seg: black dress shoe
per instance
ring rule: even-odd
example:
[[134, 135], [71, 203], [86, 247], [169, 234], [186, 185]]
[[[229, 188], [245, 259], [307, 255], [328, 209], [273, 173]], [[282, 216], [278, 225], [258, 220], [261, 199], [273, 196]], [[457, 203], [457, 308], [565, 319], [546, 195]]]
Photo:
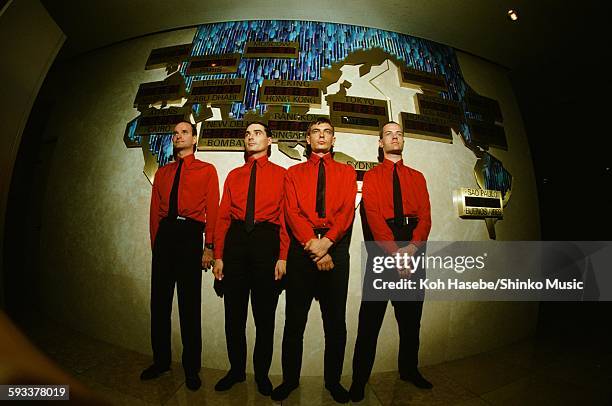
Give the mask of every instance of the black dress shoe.
[[349, 391], [350, 399], [353, 402], [358, 402], [362, 401], [365, 397], [365, 387], [362, 385], [357, 384], [353, 383], [351, 386]]
[[154, 364], [143, 370], [140, 376], [140, 379], [144, 381], [149, 380], [151, 380], [157, 378], [163, 374], [164, 373], [170, 370], [170, 368], [168, 367], [160, 367]]
[[333, 399], [338, 403], [348, 403], [349, 399], [349, 393], [339, 382], [334, 384], [326, 384], [325, 387], [330, 393]]
[[257, 388], [260, 394], [264, 396], [270, 396], [272, 392], [273, 388], [272, 384], [269, 378], [267, 376], [265, 377], [260, 379], [256, 379]]
[[418, 370], [413, 371], [413, 372], [405, 374], [400, 374], [400, 378], [401, 380], [413, 383], [417, 387], [423, 389], [433, 389], [433, 384], [423, 377]]
[[240, 376], [233, 374], [230, 370], [224, 377], [219, 380], [215, 386], [215, 391], [226, 391], [232, 388], [234, 384], [245, 381], [246, 377], [245, 375]]
[[294, 384], [284, 382], [274, 389], [271, 394], [271, 399], [275, 401], [282, 401], [286, 399], [290, 394], [294, 390], [300, 385], [296, 383]]
[[195, 374], [191, 375], [186, 375], [185, 382], [187, 388], [192, 391], [196, 391], [200, 388], [202, 383], [200, 378], [198, 374]]

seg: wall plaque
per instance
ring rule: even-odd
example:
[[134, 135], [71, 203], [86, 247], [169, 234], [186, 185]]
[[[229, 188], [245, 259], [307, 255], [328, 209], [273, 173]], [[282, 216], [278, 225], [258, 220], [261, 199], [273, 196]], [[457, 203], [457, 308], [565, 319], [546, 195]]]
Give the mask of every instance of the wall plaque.
[[417, 113], [421, 115], [439, 118], [455, 124], [455, 125], [464, 121], [464, 113], [459, 103], [451, 100], [444, 99], [440, 97], [430, 95], [426, 95], [418, 92], [415, 96], [415, 105]]
[[503, 119], [500, 106], [497, 101], [487, 97], [476, 94], [474, 91], [467, 91], [465, 97], [465, 107], [466, 111], [479, 116], [481, 120], [493, 122], [503, 122]]
[[506, 150], [508, 149], [505, 131], [503, 127], [494, 123], [472, 119], [468, 119], [467, 121], [472, 139], [472, 142], [485, 148], [494, 147]]
[[378, 135], [381, 127], [388, 119], [388, 108], [386, 100], [373, 99], [361, 97], [345, 96], [338, 96], [334, 95], [326, 98], [329, 105], [330, 113], [330, 120], [337, 131], [356, 132], [364, 134]]
[[279, 80], [264, 80], [259, 93], [259, 99], [260, 103], [272, 105], [284, 105], [288, 104], [295, 105], [308, 105], [313, 107], [320, 108], [321, 104], [321, 81], [315, 81]]
[[443, 91], [448, 91], [448, 87], [444, 76], [408, 67], [404, 67], [399, 71], [400, 79], [400, 85], [403, 87], [417, 88], [418, 89], [422, 88], [438, 92]]
[[322, 116], [318, 115], [291, 113], [284, 113], [274, 112], [268, 114], [268, 126], [270, 129], [274, 139], [280, 141], [300, 141], [305, 142], [306, 138], [306, 134], [309, 124]]
[[451, 127], [452, 123], [444, 119], [416, 114], [401, 112], [401, 117], [404, 134], [410, 138], [413, 138], [448, 143], [452, 143], [452, 136]]
[[203, 121], [200, 130], [200, 136], [198, 144], [198, 150], [203, 151], [229, 151], [244, 150], [244, 137], [246, 128], [250, 122], [245, 120], [216, 120], [214, 121]]
[[501, 192], [496, 190], [488, 190], [472, 188], [461, 188], [454, 191], [454, 199], [458, 209], [459, 218], [475, 218], [477, 219], [490, 218], [503, 219], [503, 205]]
[[170, 107], [162, 109], [150, 108], [142, 112], [138, 119], [138, 121], [135, 132], [136, 135], [147, 135], [154, 134], [173, 133], [175, 125], [181, 121], [189, 121], [189, 117], [191, 113], [190, 108], [178, 107]]
[[240, 62], [241, 56], [238, 52], [231, 54], [208, 55], [198, 56], [194, 56], [190, 59], [186, 69], [186, 75], [190, 76], [221, 73], [236, 73]]
[[243, 55], [244, 58], [288, 58], [297, 59], [299, 52], [299, 42], [262, 41], [253, 41], [251, 42], [246, 42]]
[[176, 73], [163, 80], [163, 81], [151, 82], [140, 84], [134, 101], [134, 107], [145, 106], [158, 103], [169, 103], [180, 102], [184, 96], [186, 98], [186, 90], [185, 83], [182, 76], [178, 73]]
[[219, 79], [196, 81], [193, 82], [190, 94], [187, 97], [189, 103], [216, 104], [239, 102], [243, 101], [246, 81], [243, 77], [238, 79]]
[[154, 49], [151, 52], [145, 65], [146, 70], [162, 68], [166, 67], [169, 65], [178, 64], [189, 59], [193, 46], [192, 42], [189, 44], [185, 44], [173, 46]]

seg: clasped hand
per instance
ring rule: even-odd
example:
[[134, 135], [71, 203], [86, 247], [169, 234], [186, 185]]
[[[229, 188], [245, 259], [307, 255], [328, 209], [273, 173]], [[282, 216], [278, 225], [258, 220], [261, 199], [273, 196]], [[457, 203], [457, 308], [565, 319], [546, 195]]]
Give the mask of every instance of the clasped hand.
[[328, 271], [333, 269], [334, 265], [333, 260], [331, 256], [328, 252], [329, 248], [334, 244], [328, 237], [324, 237], [320, 239], [316, 238], [311, 239], [305, 244], [304, 249], [306, 251], [310, 254], [310, 256], [313, 261], [317, 265], [317, 269], [321, 271]]
[[[401, 279], [409, 279], [414, 271], [414, 262], [410, 258], [406, 267], [398, 268], [397, 269], [398, 274]], [[408, 245], [398, 249], [396, 253], [403, 257], [404, 254], [411, 258], [413, 257], [419, 248], [413, 244]]]

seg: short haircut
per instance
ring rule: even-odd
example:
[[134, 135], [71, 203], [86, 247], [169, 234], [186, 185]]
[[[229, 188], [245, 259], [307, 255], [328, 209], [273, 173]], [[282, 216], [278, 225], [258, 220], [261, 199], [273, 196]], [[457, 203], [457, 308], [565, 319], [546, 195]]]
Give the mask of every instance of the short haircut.
[[306, 134], [310, 134], [311, 129], [314, 125], [321, 124], [325, 123], [330, 125], [332, 129], [332, 132], [335, 133], [335, 129], [333, 125], [330, 120], [326, 117], [317, 117], [316, 120], [312, 121], [309, 125]]
[[[312, 126], [319, 124], [325, 123], [329, 124], [332, 128], [332, 131], [335, 135], [335, 129], [333, 125], [330, 120], [326, 117], [320, 116], [322, 117], [318, 117], [313, 121], [309, 124], [306, 134], [309, 135]], [[312, 152], [312, 148], [310, 144], [306, 145], [305, 153], [306, 157], [310, 157], [310, 156]], [[330, 150], [333, 154], [333, 145]]]
[[265, 133], [267, 137], [272, 137], [272, 134], [267, 124], [264, 123], [260, 121], [252, 121], [254, 122], [249, 122], [246, 128], [245, 129], [245, 133], [248, 128], [248, 127], [253, 124], [257, 124], [261, 125], [264, 129]]
[[[254, 124], [258, 124], [262, 126], [267, 137], [270, 138], [272, 137], [272, 134], [267, 124], [264, 123], [260, 121], [252, 121], [254, 122], [249, 122], [245, 129], [245, 134], [247, 129], [250, 125]], [[271, 145], [269, 145], [268, 148], [267, 152], [267, 156], [270, 157], [271, 155]], [[244, 155], [245, 161], [247, 160], [248, 156], [246, 150], [246, 145], [245, 147], [245, 151]]]
[[379, 138], [382, 139], [383, 134], [383, 130], [386, 125], [391, 124], [397, 124], [401, 129], [401, 125], [398, 123], [392, 120], [384, 123], [380, 128], [379, 134]]

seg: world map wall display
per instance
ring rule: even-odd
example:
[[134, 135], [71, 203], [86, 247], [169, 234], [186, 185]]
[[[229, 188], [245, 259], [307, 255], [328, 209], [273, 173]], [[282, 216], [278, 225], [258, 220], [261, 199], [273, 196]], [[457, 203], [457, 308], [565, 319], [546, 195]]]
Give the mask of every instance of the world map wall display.
[[[415, 37], [383, 30], [343, 24], [297, 21], [260, 20], [206, 24], [198, 28], [192, 43], [153, 49], [145, 65], [145, 69], [166, 69], [167, 78], [162, 81], [140, 84], [133, 106], [141, 113], [127, 124], [123, 140], [128, 148], [142, 148], [145, 160], [144, 173], [152, 183], [156, 169], [172, 160], [171, 125], [181, 116], [199, 124], [198, 151], [243, 151], [244, 130], [250, 122], [261, 121], [268, 124], [280, 152], [297, 161], [306, 159], [296, 146], [306, 147], [305, 134], [309, 122], [322, 115], [330, 118], [337, 132], [377, 136], [382, 124], [391, 118], [403, 125], [405, 136], [434, 142], [453, 143], [452, 130], [460, 136], [465, 146], [474, 153], [477, 159], [474, 171], [478, 186], [483, 190], [499, 192], [503, 205], [507, 204], [511, 194], [512, 176], [490, 152], [490, 148], [508, 149], [499, 102], [476, 93], [463, 79], [455, 52], [451, 47]], [[396, 89], [414, 89], [413, 111], [398, 111], [391, 96], [377, 89], [384, 97], [357, 97], [349, 94], [354, 83], [341, 80], [344, 67], [358, 67], [359, 78], [367, 78], [373, 68], [386, 64], [397, 66]], [[353, 165], [362, 180], [364, 172], [377, 164], [374, 152], [371, 160], [360, 161], [336, 149], [333, 159]], [[486, 216], [490, 237], [495, 238], [493, 223], [501, 217], [499, 209], [492, 216]]]

